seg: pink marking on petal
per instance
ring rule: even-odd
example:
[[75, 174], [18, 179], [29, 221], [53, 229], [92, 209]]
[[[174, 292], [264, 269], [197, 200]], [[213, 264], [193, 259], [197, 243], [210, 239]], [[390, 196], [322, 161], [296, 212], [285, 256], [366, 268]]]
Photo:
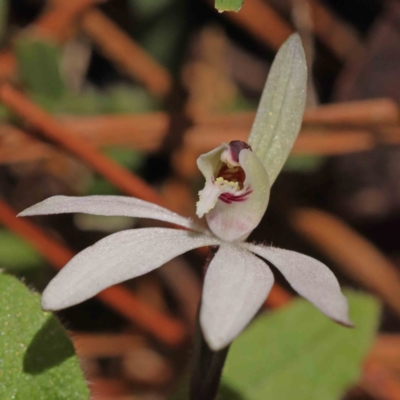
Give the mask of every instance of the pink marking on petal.
[[249, 194], [250, 195], [252, 193], [252, 189], [250, 188], [248, 188], [245, 192], [239, 195], [237, 195], [230, 193], [223, 193], [219, 196], [219, 200], [220, 200], [227, 204], [230, 204], [234, 202], [242, 202], [247, 200]]

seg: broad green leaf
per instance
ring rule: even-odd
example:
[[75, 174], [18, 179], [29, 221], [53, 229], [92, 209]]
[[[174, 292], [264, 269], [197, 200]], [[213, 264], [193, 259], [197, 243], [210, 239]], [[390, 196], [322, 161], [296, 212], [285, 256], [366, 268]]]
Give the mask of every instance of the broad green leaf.
[[4, 38], [7, 28], [8, 12], [9, 0], [0, 0], [0, 40], [1, 42]]
[[280, 48], [271, 67], [268, 77], [258, 108], [248, 141], [252, 148], [262, 161], [268, 173], [272, 185], [282, 168], [292, 148], [300, 129], [305, 108], [307, 81], [307, 69], [304, 51], [299, 34], [293, 34]]
[[338, 400], [347, 388], [358, 379], [362, 362], [373, 341], [379, 318], [379, 305], [372, 297], [354, 292], [347, 292], [352, 320], [356, 323], [354, 329], [345, 328], [334, 323], [319, 312], [309, 303], [302, 299], [295, 300], [290, 306], [259, 318], [233, 343], [224, 372], [223, 381], [246, 400], [263, 400], [267, 399], [282, 400], [308, 400], [312, 399], [325, 400]]
[[28, 400], [88, 400], [89, 393], [77, 361], [72, 344], [57, 319], [50, 313], [41, 311], [39, 295], [33, 293], [15, 278], [4, 274], [0, 274], [0, 355], [0, 399]]
[[59, 48], [56, 44], [49, 40], [32, 37], [28, 37], [24, 35], [19, 37], [15, 43], [15, 47], [17, 58], [20, 79], [33, 94], [44, 96], [53, 99], [60, 99], [65, 93], [66, 87], [61, 73], [60, 64], [61, 53]]
[[244, 0], [215, 0], [215, 7], [219, 12], [230, 11], [239, 12], [243, 4]]
[[34, 269], [42, 265], [43, 264], [43, 260], [36, 251], [17, 235], [5, 230], [0, 230], [0, 268], [4, 268], [9, 272]]

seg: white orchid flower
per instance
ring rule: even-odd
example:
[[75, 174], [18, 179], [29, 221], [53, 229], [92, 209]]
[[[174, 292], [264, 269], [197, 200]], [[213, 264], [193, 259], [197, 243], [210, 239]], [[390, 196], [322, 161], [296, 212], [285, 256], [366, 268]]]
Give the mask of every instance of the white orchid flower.
[[228, 345], [250, 322], [266, 299], [275, 280], [268, 264], [259, 257], [276, 266], [294, 289], [329, 317], [345, 325], [352, 325], [348, 315], [348, 304], [333, 273], [321, 262], [297, 252], [243, 242], [259, 223], [267, 207], [270, 188], [287, 158], [299, 131], [304, 110], [306, 86], [306, 64], [300, 38], [293, 34], [280, 49], [272, 66], [249, 139], [249, 144], [239, 141], [233, 141], [199, 157], [197, 163], [206, 180], [197, 205], [197, 216], [206, 216], [210, 231], [185, 218], [157, 205], [137, 199], [119, 196], [99, 196], [77, 197], [55, 196], [33, 206], [22, 212], [20, 216], [67, 213], [83, 213], [112, 216], [127, 216], [153, 219], [181, 226], [187, 230], [167, 228], [148, 228], [128, 230], [110, 235], [76, 255], [49, 284], [43, 293], [42, 306], [48, 310], [58, 310], [85, 301], [108, 287], [151, 271], [178, 256], [197, 247], [212, 246], [219, 247], [206, 272], [200, 311], [200, 322], [204, 336], [210, 348], [216, 351]]

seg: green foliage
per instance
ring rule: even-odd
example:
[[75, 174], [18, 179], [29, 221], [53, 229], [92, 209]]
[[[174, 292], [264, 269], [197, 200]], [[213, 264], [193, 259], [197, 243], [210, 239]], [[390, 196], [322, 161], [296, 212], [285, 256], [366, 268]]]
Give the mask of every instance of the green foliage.
[[41, 39], [24, 35], [19, 37], [15, 43], [15, 47], [18, 65], [19, 73], [21, 81], [25, 84], [29, 91], [37, 95], [45, 96], [50, 100], [60, 99], [65, 94], [66, 88], [61, 72], [60, 64], [61, 54], [60, 49], [56, 44], [49, 40]]
[[[356, 325], [354, 329], [345, 328], [336, 324], [323, 315], [309, 303], [299, 298], [286, 308], [258, 318], [232, 345], [223, 376], [224, 383], [234, 390], [238, 399], [249, 400], [263, 400], [267, 399], [282, 400], [307, 400], [311, 399], [326, 400], [335, 400], [340, 399], [347, 387], [358, 380], [361, 363], [373, 340], [379, 319], [379, 306], [372, 297], [354, 292], [348, 292], [347, 297], [350, 303], [351, 316]], [[219, 400], [230, 400], [229, 396], [225, 398], [222, 391]]]
[[215, 0], [215, 7], [219, 12], [230, 11], [239, 12], [244, 2], [244, 0]]
[[18, 236], [6, 230], [0, 230], [0, 268], [3, 268], [10, 272], [35, 269], [43, 264], [43, 260], [34, 249]]
[[16, 279], [8, 275], [0, 274], [0, 355], [0, 399], [28, 400], [65, 400], [69, 399], [80, 400], [88, 399], [89, 394], [76, 358], [72, 344], [58, 321], [51, 313], [43, 312], [40, 308], [40, 300], [38, 295], [30, 292], [25, 286]]
[[219, 12], [228, 11], [233, 11], [237, 12], [241, 9], [244, 2], [244, 0], [215, 0], [215, 7]]

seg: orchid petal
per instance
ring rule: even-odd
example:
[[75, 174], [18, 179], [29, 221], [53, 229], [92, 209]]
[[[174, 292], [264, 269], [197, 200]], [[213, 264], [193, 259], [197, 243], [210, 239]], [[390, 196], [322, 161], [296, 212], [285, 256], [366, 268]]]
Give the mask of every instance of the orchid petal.
[[18, 216], [27, 216], [68, 213], [83, 213], [96, 215], [113, 216], [123, 216], [154, 219], [174, 224], [200, 232], [205, 230], [198, 226], [192, 221], [158, 205], [135, 198], [131, 197], [106, 195], [95, 195], [93, 196], [74, 197], [66, 196], [54, 196], [32, 206], [21, 212]]
[[329, 268], [322, 263], [313, 258], [297, 252], [259, 245], [246, 243], [241, 245], [248, 250], [253, 252], [270, 262], [280, 271], [292, 287], [302, 296], [308, 300], [329, 317], [334, 320], [345, 325], [353, 326], [348, 314], [348, 304], [347, 300], [341, 292], [339, 284], [336, 278]]
[[305, 55], [299, 34], [293, 34], [280, 48], [271, 67], [248, 141], [253, 150], [262, 161], [268, 173], [271, 186], [275, 180], [283, 166], [290, 152], [299, 132], [305, 107], [307, 79], [307, 69]]
[[219, 169], [218, 167], [222, 165], [221, 156], [222, 152], [228, 148], [228, 144], [224, 143], [211, 151], [207, 153], [200, 155], [197, 160], [197, 165], [199, 169], [207, 181], [211, 180], [214, 176], [214, 172]]
[[210, 229], [217, 236], [223, 240], [228, 241], [240, 241], [245, 240], [250, 233], [260, 222], [266, 210], [269, 199], [269, 191], [270, 187], [267, 172], [256, 154], [250, 150], [244, 149], [239, 153], [239, 163], [245, 172], [246, 178], [244, 182], [244, 189], [249, 192], [241, 201], [237, 201], [233, 198], [231, 202], [219, 199], [212, 210], [206, 214], [206, 219]]
[[200, 322], [205, 339], [212, 350], [216, 351], [225, 347], [242, 331], [255, 315], [267, 297], [272, 287], [274, 280], [273, 274], [267, 264], [243, 248], [227, 243], [223, 243], [210, 264], [205, 277], [200, 313]]
[[73, 257], [69, 262], [50, 283], [45, 290], [42, 297], [42, 308], [49, 310], [57, 310], [77, 304], [95, 295], [106, 288], [129, 279], [139, 276], [159, 267], [170, 260], [194, 248], [211, 245], [218, 245], [219, 241], [213, 237], [187, 231], [165, 228], [145, 228], [118, 232], [103, 239]]

